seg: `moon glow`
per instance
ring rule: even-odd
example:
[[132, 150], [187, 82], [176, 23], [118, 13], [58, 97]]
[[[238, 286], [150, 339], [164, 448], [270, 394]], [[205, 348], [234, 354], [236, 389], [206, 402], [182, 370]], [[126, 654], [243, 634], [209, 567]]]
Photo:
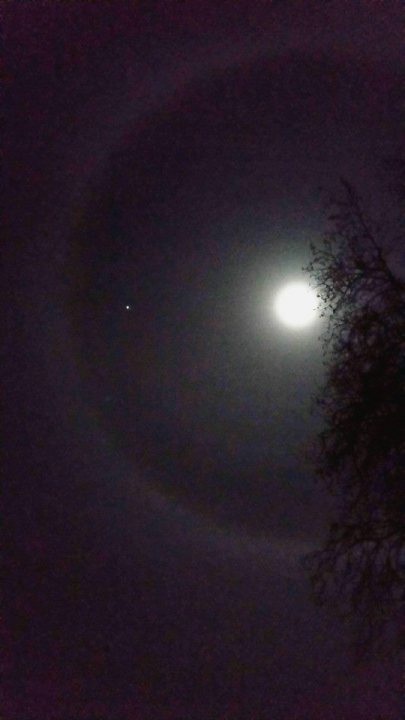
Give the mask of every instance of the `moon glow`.
[[283, 287], [276, 296], [274, 307], [276, 315], [282, 324], [290, 328], [303, 328], [313, 323], [317, 316], [317, 301], [316, 294], [312, 288], [304, 282], [292, 282]]

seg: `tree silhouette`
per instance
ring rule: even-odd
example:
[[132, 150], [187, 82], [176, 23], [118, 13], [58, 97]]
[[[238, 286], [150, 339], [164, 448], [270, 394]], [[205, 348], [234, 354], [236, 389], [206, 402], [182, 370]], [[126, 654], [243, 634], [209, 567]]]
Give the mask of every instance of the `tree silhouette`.
[[405, 456], [404, 430], [405, 386], [405, 284], [399, 274], [388, 265], [386, 249], [388, 244], [395, 250], [405, 238], [404, 225], [401, 215], [405, 199], [405, 163], [400, 162], [394, 180], [389, 187], [396, 211], [377, 224], [364, 209], [364, 203], [352, 185], [342, 179], [340, 195], [329, 204], [329, 226], [320, 244], [311, 246], [311, 261], [305, 269], [318, 293], [321, 310], [327, 321], [323, 344], [326, 379], [322, 393], [317, 399], [324, 421], [316, 453], [316, 473], [338, 499], [338, 517], [330, 526], [325, 546], [306, 557], [316, 598], [321, 604], [334, 598], [343, 615], [358, 619], [362, 641], [367, 644], [382, 637], [391, 620], [399, 617], [404, 596], [404, 571], [405, 503], [404, 480]]

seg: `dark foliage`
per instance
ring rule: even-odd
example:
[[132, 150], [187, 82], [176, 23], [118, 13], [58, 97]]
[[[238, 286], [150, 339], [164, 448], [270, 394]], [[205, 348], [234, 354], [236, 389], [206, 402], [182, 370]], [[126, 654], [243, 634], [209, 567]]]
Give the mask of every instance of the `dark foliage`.
[[[405, 284], [401, 278], [401, 269], [393, 267], [387, 247], [398, 249], [405, 240], [404, 228], [400, 212], [379, 224], [370, 219], [357, 192], [348, 182], [341, 180], [341, 195], [332, 202], [328, 229], [319, 245], [312, 247], [312, 259], [306, 270], [317, 290], [327, 327], [323, 340], [326, 381], [318, 402], [325, 422], [317, 450], [317, 474], [338, 499], [339, 511], [336, 521], [332, 524], [324, 547], [307, 557], [316, 598], [322, 603], [333, 598], [344, 615], [357, 621], [364, 647], [385, 636], [384, 629], [397, 626], [404, 598], [405, 576], [405, 490], [404, 486], [405, 446]], [[399, 163], [395, 181], [389, 185], [395, 207], [403, 207], [405, 197], [404, 164]]]

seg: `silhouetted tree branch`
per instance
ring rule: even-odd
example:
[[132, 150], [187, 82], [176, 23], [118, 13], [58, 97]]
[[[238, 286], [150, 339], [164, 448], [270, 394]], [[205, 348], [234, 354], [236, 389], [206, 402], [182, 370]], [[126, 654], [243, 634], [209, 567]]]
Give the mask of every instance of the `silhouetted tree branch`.
[[[404, 480], [405, 458], [404, 428], [405, 388], [405, 282], [388, 264], [385, 252], [386, 232], [365, 212], [361, 198], [351, 184], [342, 179], [340, 196], [331, 203], [330, 226], [319, 245], [311, 246], [312, 258], [306, 270], [319, 295], [322, 313], [327, 318], [327, 328], [323, 340], [326, 380], [323, 392], [317, 401], [324, 419], [324, 428], [319, 437], [316, 467], [319, 476], [339, 500], [339, 516], [330, 528], [325, 546], [306, 558], [317, 600], [324, 603], [329, 597], [338, 600], [342, 613], [360, 620], [364, 639], [371, 640], [397, 615], [404, 600], [405, 576], [405, 495]], [[394, 244], [405, 243], [404, 225], [401, 220], [389, 226]], [[398, 182], [394, 184], [395, 200], [403, 204], [405, 193], [403, 162]]]

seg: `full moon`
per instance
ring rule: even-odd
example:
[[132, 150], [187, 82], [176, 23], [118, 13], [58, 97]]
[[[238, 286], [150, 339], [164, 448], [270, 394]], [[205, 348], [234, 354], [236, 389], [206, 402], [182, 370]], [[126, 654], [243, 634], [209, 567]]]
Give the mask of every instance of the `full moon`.
[[316, 294], [310, 286], [304, 282], [292, 282], [283, 287], [276, 296], [274, 307], [275, 312], [279, 320], [287, 327], [299, 329], [307, 326], [314, 322], [317, 316], [317, 301]]

